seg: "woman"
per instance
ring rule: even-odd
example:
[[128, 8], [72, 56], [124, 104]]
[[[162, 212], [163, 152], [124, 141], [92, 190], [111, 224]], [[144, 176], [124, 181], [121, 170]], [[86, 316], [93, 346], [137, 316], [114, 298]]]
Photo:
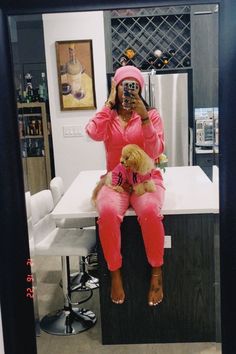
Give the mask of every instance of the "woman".
[[[148, 261], [152, 268], [150, 279], [150, 287], [148, 295], [148, 305], [154, 306], [160, 303], [163, 299], [162, 276], [161, 267], [163, 263], [164, 245], [164, 231], [161, 212], [164, 198], [164, 188], [161, 173], [157, 169], [154, 176], [155, 183], [157, 187], [155, 192], [148, 193], [138, 196], [129, 192], [129, 188], [121, 194], [104, 185], [97, 196], [96, 204], [99, 216], [98, 222], [100, 239], [103, 251], [111, 276], [111, 300], [117, 304], [122, 304], [125, 299], [125, 292], [123, 287], [121, 271], [122, 263], [122, 256], [120, 250], [121, 237], [120, 232], [120, 224], [129, 205], [135, 210], [141, 229]], [[118, 69], [114, 76], [110, 94], [104, 106], [86, 126], [86, 131], [92, 139], [104, 142], [106, 152], [107, 172], [111, 171], [119, 163], [122, 149], [126, 144], [138, 144], [154, 161], [164, 151], [164, 142], [163, 123], [156, 109], [151, 109], [141, 97], [141, 91], [144, 85], [144, 80], [140, 70], [133, 66], [125, 66]], [[124, 107], [123, 80], [134, 80], [138, 84], [139, 92], [133, 92], [131, 100], [131, 107]]]

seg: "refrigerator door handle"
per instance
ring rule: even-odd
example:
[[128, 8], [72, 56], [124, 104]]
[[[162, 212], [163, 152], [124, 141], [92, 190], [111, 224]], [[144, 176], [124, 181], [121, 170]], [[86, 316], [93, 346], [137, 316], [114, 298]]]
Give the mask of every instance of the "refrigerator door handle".
[[145, 100], [148, 101], [149, 99], [149, 84], [146, 83], [145, 86]]
[[193, 128], [189, 127], [189, 165], [192, 166], [193, 164]]
[[151, 95], [150, 99], [151, 107], [155, 107], [155, 84], [151, 83]]

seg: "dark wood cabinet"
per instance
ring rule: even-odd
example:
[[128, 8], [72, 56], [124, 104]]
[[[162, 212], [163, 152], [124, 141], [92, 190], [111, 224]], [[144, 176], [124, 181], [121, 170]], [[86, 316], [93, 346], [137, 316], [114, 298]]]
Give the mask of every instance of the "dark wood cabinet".
[[214, 163], [214, 154], [212, 153], [206, 153], [202, 154], [196, 153], [195, 160], [195, 164], [200, 166], [202, 169], [211, 180], [212, 180], [212, 170]]
[[191, 53], [193, 73], [193, 101], [194, 107], [218, 107], [218, 68], [219, 32], [219, 28], [218, 19], [219, 17], [217, 4], [210, 4], [208, 5], [203, 4], [199, 5], [195, 5], [191, 6]]
[[49, 144], [50, 140], [50, 126], [47, 117], [46, 106], [44, 102], [35, 102], [31, 103], [17, 103], [18, 111], [19, 134], [21, 146], [22, 161], [24, 177], [25, 190], [29, 191], [33, 194], [38, 192], [41, 190], [48, 188], [51, 177], [51, 169], [50, 148]]
[[215, 286], [216, 277], [215, 272], [215, 265], [216, 259], [214, 255], [215, 246], [214, 229], [215, 218], [213, 214], [193, 214], [189, 215], [165, 215], [164, 222], [166, 235], [171, 235], [171, 248], [165, 249], [165, 262], [163, 268], [164, 292], [164, 300], [159, 306], [151, 307], [147, 305], [147, 296], [149, 288], [150, 268], [146, 258], [140, 227], [135, 216], [125, 217], [121, 227], [123, 264], [122, 271], [126, 297], [125, 303], [121, 305], [113, 304], [110, 299], [110, 276], [104, 260], [100, 245], [99, 246], [100, 280], [100, 292], [102, 335], [103, 344], [157, 343], [192, 342], [214, 342], [216, 338], [216, 318], [215, 309], [216, 305]]

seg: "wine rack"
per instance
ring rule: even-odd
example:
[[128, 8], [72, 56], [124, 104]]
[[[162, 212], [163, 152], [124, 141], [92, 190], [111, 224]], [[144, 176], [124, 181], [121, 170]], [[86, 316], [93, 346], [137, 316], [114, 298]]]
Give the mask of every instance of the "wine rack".
[[49, 136], [50, 132], [48, 128], [47, 116], [46, 112], [45, 103], [36, 102], [32, 103], [17, 103], [18, 111], [18, 120], [19, 134], [21, 149], [23, 169], [24, 176], [25, 190], [29, 191], [33, 194], [47, 188], [51, 179], [51, 170], [49, 146]]
[[137, 53], [132, 60], [134, 65], [141, 69], [148, 70], [152, 68], [147, 59], [153, 55], [155, 50], [158, 49], [168, 56], [166, 65], [162, 63], [161, 69], [170, 68], [178, 68], [191, 66], [191, 39], [190, 6], [177, 6], [173, 7], [168, 7], [146, 8], [134, 9], [116, 10], [110, 11], [111, 44], [112, 60], [110, 71], [116, 70], [120, 65], [120, 59], [127, 48], [131, 48]]

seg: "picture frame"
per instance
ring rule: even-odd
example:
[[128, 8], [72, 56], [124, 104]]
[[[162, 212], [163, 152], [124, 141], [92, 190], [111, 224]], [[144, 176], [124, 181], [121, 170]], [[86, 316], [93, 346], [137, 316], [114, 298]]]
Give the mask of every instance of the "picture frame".
[[62, 111], [69, 110], [92, 110], [97, 108], [96, 103], [94, 71], [92, 41], [91, 39], [85, 39], [83, 40], [75, 40], [57, 41], [55, 42], [59, 91], [60, 103], [60, 107]]

